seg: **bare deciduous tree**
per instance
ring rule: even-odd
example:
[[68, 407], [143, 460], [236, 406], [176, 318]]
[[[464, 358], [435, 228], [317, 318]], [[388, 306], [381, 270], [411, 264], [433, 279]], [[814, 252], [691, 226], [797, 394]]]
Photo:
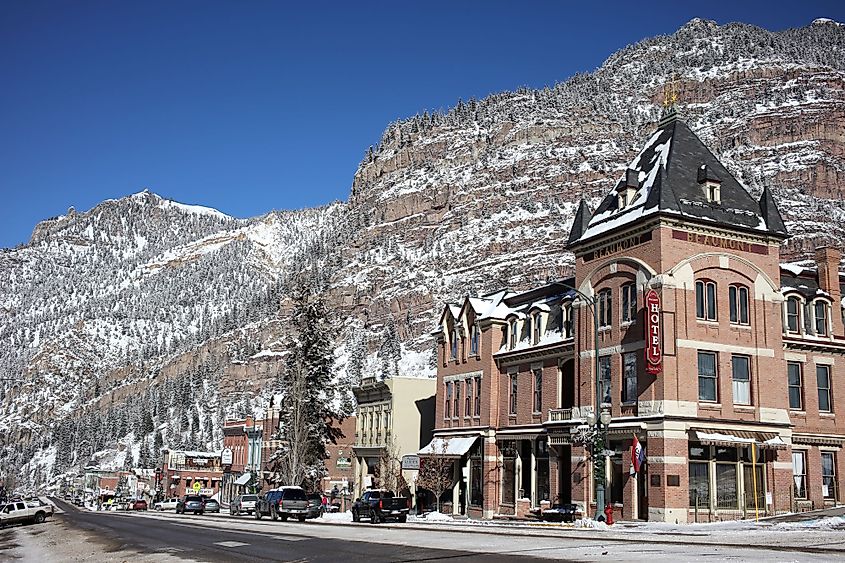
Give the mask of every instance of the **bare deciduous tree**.
[[416, 483], [418, 488], [428, 489], [435, 495], [437, 504], [437, 511], [440, 512], [440, 503], [442, 494], [453, 485], [453, 466], [455, 459], [448, 456], [448, 438], [443, 438], [435, 446], [436, 450], [429, 454], [420, 456], [420, 467]]

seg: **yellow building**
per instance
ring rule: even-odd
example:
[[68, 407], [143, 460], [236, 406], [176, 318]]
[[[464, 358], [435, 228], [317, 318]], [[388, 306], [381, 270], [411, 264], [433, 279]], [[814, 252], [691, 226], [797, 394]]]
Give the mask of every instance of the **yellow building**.
[[[384, 467], [388, 459], [398, 463], [402, 456], [416, 453], [431, 440], [434, 423], [434, 398], [436, 390], [436, 378], [394, 377], [382, 380], [371, 377], [364, 377], [359, 387], [353, 388], [358, 404], [355, 444], [353, 450], [356, 459], [355, 496], [360, 496], [365, 489], [383, 486], [390, 480], [383, 477]], [[412, 471], [404, 471], [403, 475], [407, 483], [412, 486], [414, 476]]]

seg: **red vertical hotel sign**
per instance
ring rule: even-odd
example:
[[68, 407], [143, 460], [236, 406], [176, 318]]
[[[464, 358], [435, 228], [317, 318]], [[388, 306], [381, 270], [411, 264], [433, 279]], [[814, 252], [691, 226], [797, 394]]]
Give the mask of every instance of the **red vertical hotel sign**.
[[662, 358], [661, 345], [660, 322], [660, 299], [657, 293], [654, 289], [650, 289], [645, 295], [646, 319], [646, 372], [650, 374], [659, 374], [662, 370]]

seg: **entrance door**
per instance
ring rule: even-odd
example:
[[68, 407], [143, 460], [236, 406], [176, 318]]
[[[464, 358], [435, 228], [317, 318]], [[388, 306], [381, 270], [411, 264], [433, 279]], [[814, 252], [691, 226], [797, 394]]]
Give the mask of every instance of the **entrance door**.
[[637, 476], [637, 495], [638, 517], [641, 520], [648, 520], [648, 477], [647, 464], [643, 464]]

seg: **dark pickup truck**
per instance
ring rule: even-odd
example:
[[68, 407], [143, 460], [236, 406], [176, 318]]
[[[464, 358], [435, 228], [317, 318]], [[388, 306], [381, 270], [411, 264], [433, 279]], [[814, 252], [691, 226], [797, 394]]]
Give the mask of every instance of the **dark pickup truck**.
[[389, 519], [394, 519], [401, 523], [406, 522], [410, 506], [410, 498], [395, 496], [392, 491], [384, 490], [370, 490], [365, 492], [361, 498], [356, 500], [351, 509], [353, 522], [359, 522], [361, 518], [370, 519], [372, 524], [382, 523]]
[[268, 515], [275, 521], [280, 518], [284, 522], [290, 517], [296, 517], [300, 522], [304, 522], [308, 513], [308, 502], [306, 494], [302, 488], [294, 486], [287, 486], [269, 491], [255, 503], [254, 518], [259, 521], [264, 515]]

